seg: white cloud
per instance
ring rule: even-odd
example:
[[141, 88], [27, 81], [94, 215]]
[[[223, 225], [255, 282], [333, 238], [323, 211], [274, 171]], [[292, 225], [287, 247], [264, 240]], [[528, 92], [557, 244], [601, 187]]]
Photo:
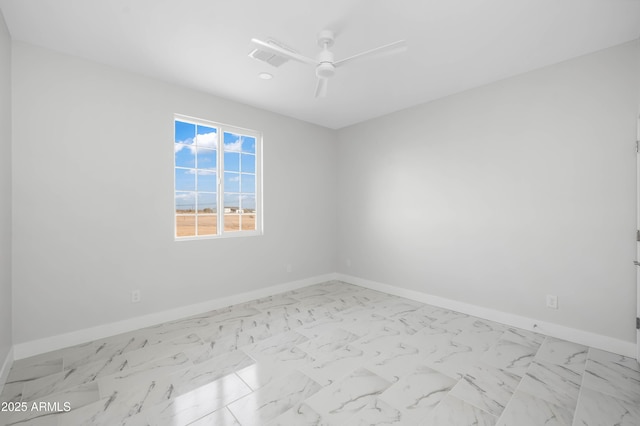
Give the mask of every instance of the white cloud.
[[224, 147], [225, 151], [230, 152], [239, 152], [241, 151], [242, 143], [242, 137], [238, 136], [237, 140], [233, 142], [229, 143], [225, 142]]
[[217, 148], [218, 133], [214, 132], [209, 133], [197, 135], [197, 145], [202, 148], [215, 149]]
[[174, 154], [180, 151], [183, 149], [188, 148], [194, 156], [198, 149], [196, 148], [217, 149], [217, 133], [212, 132], [205, 134], [197, 135], [197, 148], [194, 143], [194, 139], [192, 138], [187, 139], [174, 144]]
[[183, 149], [186, 148], [190, 148], [190, 147], [186, 145], [182, 145], [177, 143], [175, 144], [174, 145], [174, 153], [178, 153], [179, 152]]

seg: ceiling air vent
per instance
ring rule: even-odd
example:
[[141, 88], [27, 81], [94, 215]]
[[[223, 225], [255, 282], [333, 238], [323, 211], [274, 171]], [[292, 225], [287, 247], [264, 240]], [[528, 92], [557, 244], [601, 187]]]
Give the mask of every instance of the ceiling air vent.
[[[275, 67], [278, 67], [285, 63], [289, 61], [289, 59], [270, 52], [265, 51], [258, 48], [249, 53], [250, 57], [260, 61], [265, 62]], [[272, 44], [285, 50], [289, 51], [293, 53], [297, 53], [296, 51], [285, 45], [279, 42], [272, 39], [266, 39], [267, 43]]]

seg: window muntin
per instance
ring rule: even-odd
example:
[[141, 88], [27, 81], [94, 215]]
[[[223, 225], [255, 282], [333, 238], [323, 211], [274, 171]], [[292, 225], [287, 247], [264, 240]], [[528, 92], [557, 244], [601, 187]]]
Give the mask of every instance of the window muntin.
[[260, 153], [261, 137], [258, 132], [177, 115], [174, 121], [175, 233], [176, 239], [185, 239], [202, 237], [223, 236], [257, 235], [261, 233]]

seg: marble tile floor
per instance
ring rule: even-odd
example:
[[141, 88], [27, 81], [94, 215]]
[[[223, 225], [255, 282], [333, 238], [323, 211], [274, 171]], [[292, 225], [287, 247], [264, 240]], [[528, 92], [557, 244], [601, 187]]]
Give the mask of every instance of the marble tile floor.
[[289, 425], [495, 425], [499, 426], [560, 425], [640, 425], [640, 366], [636, 360], [337, 281], [332, 281], [175, 321], [16, 361], [0, 396], [4, 408], [13, 412], [0, 412], [0, 425], [221, 425], [264, 426]]

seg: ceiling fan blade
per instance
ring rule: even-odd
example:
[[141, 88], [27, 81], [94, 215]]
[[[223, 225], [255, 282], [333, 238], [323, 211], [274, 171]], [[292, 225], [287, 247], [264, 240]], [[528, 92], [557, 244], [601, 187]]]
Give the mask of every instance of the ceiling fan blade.
[[326, 97], [328, 84], [328, 79], [326, 78], [319, 78], [317, 84], [315, 93], [315, 97], [318, 98], [318, 97], [322, 98]]
[[401, 40], [392, 43], [369, 50], [344, 59], [334, 62], [334, 67], [339, 67], [344, 65], [358, 60], [387, 55], [402, 52], [406, 50], [407, 46], [406, 41]]
[[312, 65], [316, 65], [319, 63], [315, 60], [293, 52], [289, 51], [278, 46], [258, 39], [252, 38], [251, 42], [261, 49], [277, 55]]

